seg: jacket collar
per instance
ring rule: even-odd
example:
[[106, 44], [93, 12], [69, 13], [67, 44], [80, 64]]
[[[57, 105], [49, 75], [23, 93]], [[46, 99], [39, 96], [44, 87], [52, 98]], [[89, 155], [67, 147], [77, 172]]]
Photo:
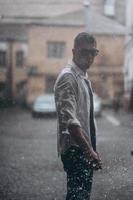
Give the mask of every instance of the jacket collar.
[[74, 62], [75, 61], [71, 61], [69, 64], [76, 74], [78, 76], [79, 76], [84, 79], [88, 79], [88, 76], [87, 71], [85, 74], [84, 71], [79, 68]]

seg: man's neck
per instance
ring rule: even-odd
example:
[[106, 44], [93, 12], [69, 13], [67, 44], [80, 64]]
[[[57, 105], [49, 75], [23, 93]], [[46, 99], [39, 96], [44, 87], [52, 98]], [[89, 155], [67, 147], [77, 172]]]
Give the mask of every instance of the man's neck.
[[84, 68], [82, 67], [73, 59], [73, 62], [77, 65], [78, 69], [79, 67], [81, 71], [82, 70], [85, 76], [87, 71], [86, 69], [82, 69]]

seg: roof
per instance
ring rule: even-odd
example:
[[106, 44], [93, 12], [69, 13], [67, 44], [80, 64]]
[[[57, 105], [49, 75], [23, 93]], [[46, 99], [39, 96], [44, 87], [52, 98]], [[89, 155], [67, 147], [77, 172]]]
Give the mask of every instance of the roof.
[[[122, 25], [115, 21], [104, 16], [91, 11], [89, 11], [88, 18], [89, 30], [87, 31], [91, 33], [102, 34], [115, 34], [121, 35], [125, 34], [126, 30], [125, 26]], [[84, 11], [85, 10], [81, 9], [80, 10], [62, 15], [61, 15], [57, 17], [46, 19], [39, 22], [41, 24], [49, 25], [62, 26], [84, 26], [85, 24], [85, 16]]]
[[[17, 0], [0, 0], [0, 16], [11, 18], [10, 17], [21, 17], [31, 18], [29, 17], [44, 18], [49, 17], [58, 16], [62, 14], [70, 12], [75, 11], [78, 9], [79, 9], [83, 8], [83, 4], [84, 0], [21, 0], [23, 1]], [[115, 20], [119, 21], [122, 23], [124, 23], [125, 19], [125, 11], [126, 1], [124, 0], [117, 0], [116, 3], [115, 7], [116, 9], [116, 13]], [[103, 8], [104, 6], [104, 0], [95, 0], [91, 1], [91, 8], [94, 12], [95, 11], [100, 14], [104, 14]]]
[[27, 27], [25, 25], [21, 25], [5, 24], [0, 24], [0, 40], [8, 40], [23, 41], [27, 41], [28, 33]]
[[[64, 14], [60, 14], [59, 16], [49, 17], [50, 18], [44, 17], [8, 17], [1, 18], [1, 23], [5, 23], [24, 24], [29, 24], [47, 26], [45, 25], [52, 26], [85, 26], [85, 18], [84, 9], [77, 9], [79, 10], [69, 12]], [[120, 24], [114, 20], [108, 18], [104, 16], [91, 11], [89, 11], [88, 16], [88, 20], [89, 28], [88, 32], [95, 34], [108, 34], [113, 35], [111, 34], [118, 35], [124, 35], [126, 31], [126, 27]]]
[[16, 17], [20, 18], [24, 17], [29, 18], [33, 17], [34, 18], [45, 18], [49, 17], [56, 16], [69, 12], [71, 12], [78, 9], [82, 7], [82, 4], [77, 2], [75, 4], [76, 0], [67, 0], [65, 4], [65, 1], [58, 0], [21, 0], [23, 1], [17, 0], [0, 0], [0, 16], [3, 17], [8, 17], [8, 18], [12, 17]]

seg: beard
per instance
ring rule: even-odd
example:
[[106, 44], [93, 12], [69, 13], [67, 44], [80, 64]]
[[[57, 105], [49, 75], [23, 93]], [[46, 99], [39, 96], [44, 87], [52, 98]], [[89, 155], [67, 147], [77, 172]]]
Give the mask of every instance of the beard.
[[82, 69], [86, 70], [84, 69], [89, 69], [89, 68], [91, 64], [88, 59], [87, 59], [80, 57], [77, 59], [77, 63]]

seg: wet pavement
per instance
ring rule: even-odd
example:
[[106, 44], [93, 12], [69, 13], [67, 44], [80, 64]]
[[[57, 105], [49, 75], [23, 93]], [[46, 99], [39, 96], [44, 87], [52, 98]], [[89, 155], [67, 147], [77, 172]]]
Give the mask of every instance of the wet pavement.
[[[60, 160], [57, 156], [56, 147], [56, 118], [49, 118], [33, 119], [30, 112], [28, 111], [17, 108], [11, 108], [0, 111], [0, 200], [61, 200], [65, 199], [66, 187], [66, 182], [65, 177]], [[94, 177], [92, 193], [92, 200], [133, 200], [133, 175], [132, 171], [133, 165], [133, 156], [131, 156], [130, 151], [133, 150], [133, 115], [122, 111], [116, 114], [109, 110], [105, 110], [102, 117], [97, 119], [98, 129], [98, 149], [101, 154], [103, 162], [103, 169], [95, 173]]]

